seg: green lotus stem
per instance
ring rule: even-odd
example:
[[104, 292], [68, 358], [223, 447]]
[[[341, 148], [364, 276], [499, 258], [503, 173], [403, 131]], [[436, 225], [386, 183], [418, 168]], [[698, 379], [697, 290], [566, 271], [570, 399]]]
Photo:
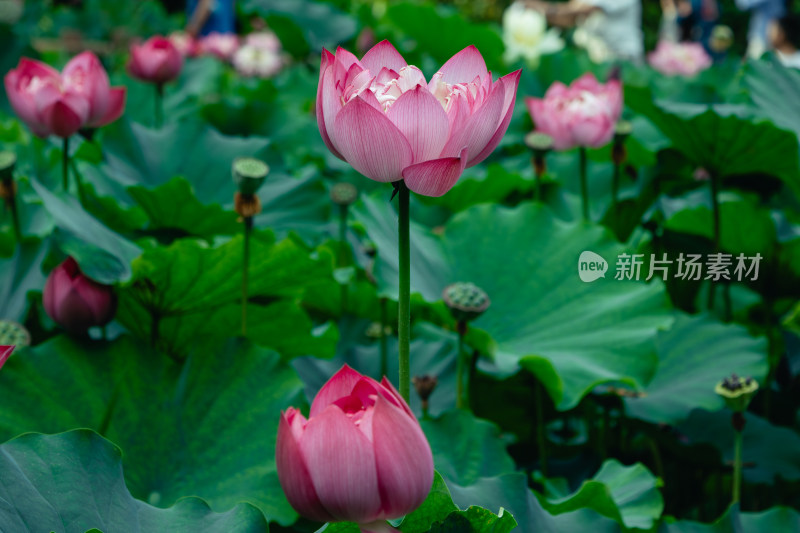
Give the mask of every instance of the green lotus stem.
[[[743, 430], [735, 429], [734, 452], [734, 466], [733, 479], [732, 500], [732, 504], [740, 503], [741, 497], [742, 465]], [[734, 417], [738, 416], [743, 418], [742, 413], [735, 413]]]
[[14, 189], [14, 185], [13, 181], [9, 180], [5, 185], [10, 193], [10, 197], [5, 198], [6, 205], [11, 215], [16, 240], [19, 244], [22, 240], [22, 234], [17, 207], [15, 194], [13, 193]]
[[537, 203], [541, 202], [542, 194], [542, 179], [544, 160], [544, 156], [539, 154], [535, 154], [532, 159], [534, 169], [535, 183], [535, 200]]
[[253, 217], [243, 217], [244, 228], [243, 249], [242, 291], [241, 305], [242, 309], [242, 336], [246, 336], [247, 332], [247, 312], [248, 292], [249, 270], [250, 244], [250, 236], [253, 225]]
[[589, 196], [588, 189], [587, 166], [587, 151], [585, 147], [579, 147], [579, 167], [582, 201], [582, 211], [583, 219], [586, 223], [590, 220], [589, 215]]
[[535, 387], [535, 392], [536, 426], [537, 424], [536, 432], [538, 451], [539, 451], [540, 467], [541, 471], [544, 477], [548, 476], [547, 459], [546, 436], [546, 430], [543, 409], [543, 400], [544, 396], [542, 383], [537, 379]]
[[[348, 210], [348, 205], [339, 205], [339, 267], [345, 267], [347, 260], [347, 249], [346, 237]], [[347, 284], [341, 284], [341, 314], [344, 315], [348, 306], [348, 288]]]
[[164, 85], [160, 83], [155, 85], [155, 97], [154, 102], [155, 106], [154, 111], [154, 124], [156, 128], [161, 128], [163, 124], [163, 105], [164, 89]]
[[67, 137], [63, 139], [62, 169], [63, 188], [65, 192], [69, 190], [69, 176], [68, 172], [69, 162], [69, 138]]
[[381, 298], [380, 302], [380, 373], [381, 377], [388, 375], [388, 353], [386, 329], [387, 321], [387, 298]]
[[399, 390], [403, 398], [408, 402], [410, 398], [410, 275], [410, 210], [409, 206], [410, 192], [403, 180], [399, 180], [397, 187], [399, 202], [398, 252], [399, 260], [399, 297], [398, 314], [399, 362]]
[[456, 396], [456, 406], [459, 410], [467, 408], [468, 403], [467, 399], [465, 377], [467, 368], [464, 352], [464, 339], [466, 332], [466, 321], [459, 321], [457, 324], [458, 339], [457, 352], [457, 373]]

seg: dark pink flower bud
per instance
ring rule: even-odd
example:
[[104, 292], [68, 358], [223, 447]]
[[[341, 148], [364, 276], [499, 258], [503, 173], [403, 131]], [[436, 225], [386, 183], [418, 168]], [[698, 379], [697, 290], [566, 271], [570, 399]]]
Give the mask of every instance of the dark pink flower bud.
[[159, 36], [155, 36], [140, 44], [132, 44], [131, 49], [131, 56], [127, 66], [129, 73], [134, 77], [143, 81], [159, 84], [163, 84], [176, 78], [179, 74], [183, 65], [183, 58], [181, 52], [170, 39]]
[[0, 369], [3, 366], [13, 351], [15, 346], [0, 345]]
[[110, 87], [108, 75], [97, 57], [92, 52], [83, 52], [69, 61], [61, 73], [44, 63], [23, 57], [16, 68], [11, 70], [5, 75], [4, 82], [7, 95], [14, 110], [19, 117], [38, 136], [56, 135], [65, 139], [84, 127], [94, 128], [105, 125], [119, 118], [124, 109], [126, 92], [125, 87]]
[[277, 438], [276, 461], [279, 480], [288, 500], [301, 515], [316, 521], [352, 521], [362, 525], [362, 531], [392, 531], [384, 521], [411, 513], [426, 499], [433, 481], [433, 461], [430, 447], [418, 422], [405, 401], [385, 377], [380, 383], [357, 372], [345, 365], [322, 388], [313, 401], [308, 419], [291, 406], [281, 417]]
[[111, 286], [100, 284], [85, 276], [81, 271], [76, 261], [70, 257], [51, 272], [44, 287], [43, 300], [45, 310], [52, 319], [67, 330], [78, 333], [83, 332], [93, 326], [102, 326], [111, 321], [115, 314], [117, 305], [116, 297]]

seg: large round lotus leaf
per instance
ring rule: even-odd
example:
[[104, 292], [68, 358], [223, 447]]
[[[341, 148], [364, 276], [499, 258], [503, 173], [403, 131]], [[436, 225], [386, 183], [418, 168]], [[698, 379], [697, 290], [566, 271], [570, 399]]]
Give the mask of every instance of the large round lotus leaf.
[[29, 291], [42, 291], [45, 283], [45, 277], [41, 269], [41, 265], [47, 253], [47, 247], [41, 241], [29, 240], [22, 243], [14, 257], [0, 259], [0, 319], [4, 320], [23, 321], [28, 311], [28, 299], [27, 295]]
[[91, 529], [107, 532], [156, 533], [167, 531], [191, 531], [195, 533], [267, 533], [268, 525], [263, 515], [250, 503], [240, 503], [225, 513], [214, 513], [202, 499], [188, 498], [165, 510], [134, 499], [123, 480], [122, 453], [116, 446], [90, 430], [75, 430], [57, 435], [26, 434], [0, 446], [0, 523], [0, 530], [9, 532], [36, 531], [51, 531], [55, 533], [83, 533]]
[[[434, 234], [417, 225], [412, 225], [411, 280], [412, 290], [430, 302], [438, 301], [445, 286], [458, 281], [475, 283], [486, 292], [491, 300], [491, 307], [472, 324], [490, 335], [495, 343], [491, 365], [482, 365], [483, 370], [506, 377], [523, 367], [539, 376], [559, 409], [570, 409], [596, 384], [607, 382], [624, 382], [639, 388], [649, 381], [657, 365], [654, 343], [657, 330], [668, 326], [671, 321], [662, 284], [617, 280], [612, 275], [618, 254], [627, 251], [601, 227], [580, 222], [569, 223], [559, 220], [546, 208], [530, 203], [514, 209], [485, 205], [475, 206], [456, 215], [449, 221], [441, 235]], [[378, 249], [375, 273], [382, 291], [397, 298], [396, 214], [383, 202], [368, 197], [357, 210], [357, 216]], [[583, 251], [593, 251], [608, 262], [605, 278], [583, 283], [578, 273], [579, 259]], [[642, 279], [648, 274], [643, 268]]]
[[777, 176], [796, 192], [800, 194], [800, 172], [798, 168], [798, 143], [796, 133], [780, 129], [770, 122], [753, 116], [752, 112], [746, 108], [724, 105], [704, 105], [667, 102], [654, 102], [649, 89], [634, 87], [626, 87], [625, 102], [632, 110], [645, 116], [671, 141], [672, 146], [681, 152], [695, 165], [716, 173], [721, 177], [755, 173], [764, 173]]
[[666, 533], [785, 533], [800, 531], [800, 513], [793, 509], [786, 507], [773, 507], [765, 511], [756, 513], [743, 513], [739, 511], [739, 505], [731, 507], [720, 517], [711, 524], [707, 524], [686, 520], [671, 522], [665, 522], [660, 530]]
[[544, 508], [554, 514], [559, 514], [589, 508], [606, 517], [611, 518], [627, 528], [650, 530], [660, 517], [664, 507], [663, 499], [658, 489], [662, 483], [641, 463], [626, 467], [616, 460], [612, 459], [605, 462], [591, 480], [586, 481], [575, 493], [559, 498], [539, 498]]
[[800, 72], [792, 68], [786, 68], [781, 65], [760, 61], [752, 61], [747, 63], [747, 71], [745, 77], [745, 81], [749, 90], [749, 95], [762, 112], [781, 127], [792, 130], [800, 136]]
[[302, 384], [293, 371], [276, 354], [236, 340], [223, 346], [211, 345], [191, 355], [181, 366], [163, 354], [155, 354], [124, 336], [111, 343], [75, 341], [61, 335], [34, 348], [19, 350], [0, 371], [0, 389], [5, 392], [0, 414], [0, 440], [31, 431], [53, 433], [81, 427], [94, 429], [122, 448], [126, 484], [135, 497], [159, 507], [168, 507], [184, 496], [197, 496], [206, 500], [215, 511], [226, 511], [245, 500], [257, 506], [270, 519], [287, 525], [297, 518], [279, 486], [274, 459], [275, 442], [281, 409], [302, 403]]
[[724, 377], [734, 372], [742, 376], [751, 376], [762, 382], [768, 371], [766, 338], [753, 338], [744, 327], [738, 325], [722, 324], [706, 316], [691, 316], [680, 314], [670, 330], [659, 333], [656, 344], [659, 357], [659, 365], [655, 377], [645, 388], [641, 397], [625, 398], [627, 413], [631, 416], [657, 423], [674, 424], [687, 418], [695, 407], [711, 411], [722, 409], [725, 405], [723, 399], [714, 392], [714, 386]]

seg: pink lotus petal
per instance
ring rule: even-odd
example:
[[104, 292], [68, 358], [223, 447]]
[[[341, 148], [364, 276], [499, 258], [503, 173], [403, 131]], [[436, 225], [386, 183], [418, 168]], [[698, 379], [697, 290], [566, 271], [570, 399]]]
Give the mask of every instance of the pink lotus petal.
[[325, 71], [320, 82], [320, 89], [318, 93], [317, 116], [318, 126], [324, 142], [331, 152], [337, 157], [344, 160], [345, 159], [338, 150], [333, 140], [333, 129], [335, 117], [342, 108], [341, 99], [336, 91], [334, 77], [334, 68], [332, 64]]
[[320, 390], [315, 397], [310, 409], [309, 417], [313, 417], [322, 412], [326, 407], [342, 397], [349, 396], [357, 383], [363, 376], [345, 364], [340, 370], [336, 372]]
[[112, 87], [110, 90], [110, 96], [108, 106], [105, 115], [101, 116], [100, 119], [95, 122], [88, 124], [91, 127], [100, 127], [108, 124], [118, 119], [123, 113], [126, 103], [127, 87]]
[[0, 348], [0, 367], [1, 369], [13, 351], [15, 346], [2, 345]]
[[449, 84], [464, 83], [468, 83], [472, 81], [477, 77], [484, 78], [488, 73], [484, 59], [478, 50], [474, 45], [470, 45], [453, 56], [443, 65], [439, 71], [442, 75], [442, 81]]
[[377, 110], [359, 96], [348, 102], [336, 116], [334, 124], [334, 137], [336, 147], [353, 168], [365, 176], [376, 181], [385, 182], [398, 181], [402, 176], [402, 170], [412, 162], [413, 156], [409, 143], [400, 131], [385, 114]]
[[275, 458], [279, 480], [284, 493], [292, 506], [302, 515], [314, 520], [325, 522], [336, 519], [325, 508], [318, 497], [298, 442], [298, 437], [293, 431], [288, 418], [294, 415], [294, 408], [289, 408], [286, 413], [281, 415], [279, 423]]
[[449, 157], [427, 161], [407, 167], [403, 172], [403, 178], [409, 189], [421, 195], [435, 197], [441, 196], [450, 190], [460, 177], [466, 165], [467, 147], [463, 148], [459, 157]]
[[481, 107], [470, 116], [462, 125], [456, 123], [452, 126], [449, 139], [442, 152], [442, 157], [453, 157], [459, 155], [463, 147], [467, 147], [468, 161], [479, 155], [488, 144], [497, 130], [501, 120], [506, 91], [505, 86], [505, 81], [499, 79], [497, 84], [493, 89], [491, 93]]
[[399, 392], [387, 378], [386, 376], [383, 376], [381, 380], [380, 384], [384, 387], [389, 391], [396, 401], [396, 404], [404, 409], [404, 410], [409, 416], [414, 417], [413, 413], [408, 405], [402, 397], [402, 396]]
[[109, 105], [110, 95], [110, 85], [108, 76], [100, 61], [94, 53], [87, 51], [76, 56], [67, 63], [62, 72], [62, 78], [65, 91], [83, 95], [90, 104], [90, 109], [86, 120], [90, 123], [96, 122], [106, 114]]
[[503, 104], [503, 115], [500, 123], [496, 131], [483, 150], [469, 161], [466, 166], [470, 167], [475, 165], [486, 159], [495, 149], [499, 144], [507, 130], [513, 115], [514, 108], [519, 80], [521, 74], [521, 70], [517, 70], [499, 79], [504, 82], [505, 96]]
[[380, 396], [375, 405], [372, 423], [373, 440], [379, 492], [382, 496], [383, 512], [387, 518], [399, 517], [417, 508], [427, 497], [433, 482], [433, 460], [429, 445], [417, 421], [402, 410], [392, 405]]
[[379, 73], [383, 68], [387, 68], [399, 72], [402, 68], [407, 66], [407, 63], [402, 56], [388, 40], [383, 40], [375, 45], [365, 54], [361, 60], [361, 64], [375, 74]]
[[80, 116], [64, 99], [59, 99], [41, 110], [40, 114], [44, 123], [48, 125], [53, 134], [63, 138], [67, 138], [77, 132], [84, 123], [86, 114], [88, 114], [88, 105], [82, 107]]
[[347, 520], [363, 523], [372, 521], [379, 517], [381, 506], [373, 446], [365, 436], [345, 414], [336, 405], [330, 405], [320, 414], [309, 419], [302, 438], [299, 444], [316, 492], [328, 512], [338, 520]]
[[424, 86], [418, 86], [414, 89], [403, 93], [388, 110], [387, 117], [393, 122], [408, 141], [412, 150], [414, 163], [421, 162], [437, 158], [442, 151], [448, 138], [449, 123], [447, 115], [438, 100]]

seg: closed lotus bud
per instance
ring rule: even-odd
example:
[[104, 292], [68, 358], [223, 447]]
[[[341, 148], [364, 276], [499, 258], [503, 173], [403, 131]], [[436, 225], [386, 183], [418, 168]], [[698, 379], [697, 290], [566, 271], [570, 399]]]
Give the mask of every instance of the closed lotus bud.
[[46, 282], [43, 293], [43, 300], [45, 311], [55, 322], [69, 331], [77, 333], [81, 333], [94, 326], [103, 326], [112, 320], [116, 311], [117, 301], [112, 287], [98, 283], [83, 274], [75, 260], [70, 257], [51, 272]]
[[183, 66], [183, 57], [180, 51], [168, 37], [155, 36], [140, 44], [131, 45], [131, 56], [127, 68], [131, 75], [140, 80], [158, 84], [162, 84], [177, 78]]
[[357, 523], [363, 531], [392, 531], [385, 521], [405, 515], [415, 510], [427, 497], [433, 482], [433, 461], [430, 447], [418, 422], [405, 401], [385, 377], [380, 383], [357, 372], [345, 365], [320, 390], [313, 401], [308, 419], [292, 407], [282, 413], [277, 436], [276, 461], [279, 480], [289, 502], [303, 517], [322, 522], [349, 521]]

